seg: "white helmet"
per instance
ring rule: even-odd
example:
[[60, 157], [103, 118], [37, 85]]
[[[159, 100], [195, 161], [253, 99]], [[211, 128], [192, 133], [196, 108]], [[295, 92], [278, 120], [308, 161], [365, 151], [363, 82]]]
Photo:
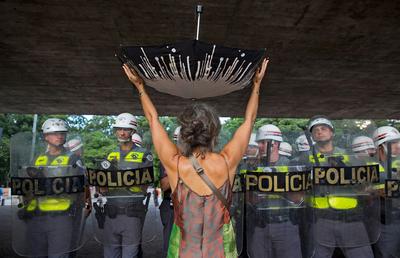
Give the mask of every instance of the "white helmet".
[[181, 126], [179, 126], [175, 129], [174, 133], [173, 138], [175, 142], [177, 142], [180, 134]]
[[301, 135], [296, 139], [295, 144], [297, 151], [300, 152], [309, 151], [310, 149], [310, 147], [307, 139], [305, 135]]
[[400, 135], [399, 131], [395, 128], [390, 126], [383, 126], [376, 129], [373, 134], [373, 140], [375, 144], [376, 147], [384, 143], [386, 143], [389, 141], [399, 140], [400, 139]]
[[140, 135], [136, 133], [135, 132], [132, 136], [132, 142], [139, 146], [140, 148], [142, 145], [142, 139]]
[[252, 158], [256, 158], [258, 155], [259, 151], [257, 142], [255, 141], [256, 135], [255, 133], [252, 133], [250, 137], [249, 143], [247, 149], [247, 150], [243, 158], [245, 159]]
[[64, 147], [69, 150], [69, 151], [74, 152], [78, 150], [83, 147], [82, 141], [80, 139], [76, 138], [69, 140], [68, 142], [64, 144]]
[[280, 142], [284, 141], [283, 140], [281, 131], [277, 126], [270, 124], [268, 124], [260, 127], [257, 132], [255, 141], [257, 142], [263, 140], [272, 140]]
[[352, 151], [355, 152], [363, 152], [368, 150], [369, 149], [375, 149], [375, 146], [373, 141], [370, 137], [364, 136], [359, 136], [355, 138], [354, 138], [352, 142]]
[[318, 117], [311, 118], [308, 127], [308, 129], [311, 133], [313, 126], [318, 125], [323, 125], [327, 126], [332, 129], [333, 132], [334, 130], [334, 128], [332, 122], [330, 120], [323, 116], [316, 116]]
[[44, 134], [48, 133], [59, 132], [68, 132], [68, 127], [65, 121], [61, 119], [55, 118], [50, 118], [45, 121], [42, 126], [42, 130]]
[[256, 133], [252, 133], [250, 137], [249, 144], [251, 146], [257, 146], [258, 148], [258, 145], [256, 141]]
[[132, 114], [128, 113], [122, 113], [118, 115], [115, 122], [112, 126], [114, 127], [112, 128], [127, 128], [134, 129], [136, 132], [137, 128], [137, 123], [136, 119]]
[[289, 143], [285, 142], [281, 142], [279, 148], [279, 154], [284, 156], [291, 157], [292, 155], [292, 147]]

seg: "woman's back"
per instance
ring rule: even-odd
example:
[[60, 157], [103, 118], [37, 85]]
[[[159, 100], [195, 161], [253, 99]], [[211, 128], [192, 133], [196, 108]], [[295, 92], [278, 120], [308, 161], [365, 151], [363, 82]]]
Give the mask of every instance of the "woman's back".
[[[177, 156], [176, 159], [177, 168], [176, 169], [176, 173], [172, 174], [175, 176], [170, 177], [172, 191], [173, 191], [178, 181], [178, 176], [191, 190], [197, 194], [202, 196], [209, 195], [213, 193], [212, 191], [196, 172], [189, 158], [182, 156]], [[217, 189], [224, 185], [229, 178], [231, 184], [233, 182], [233, 178], [230, 178], [228, 171], [228, 165], [226, 160], [223, 155], [209, 152], [205, 154], [204, 158], [197, 157], [199, 164], [203, 167], [204, 171], [207, 176], [216, 187]]]
[[[230, 219], [229, 211], [213, 192], [206, 185], [202, 185], [203, 181], [196, 173], [188, 159], [183, 157], [178, 158], [177, 173], [178, 177], [176, 186], [172, 196], [174, 207], [174, 224], [170, 239], [168, 257], [237, 257], [235, 237], [232, 225]], [[225, 162], [223, 157], [217, 154], [210, 154], [204, 160], [198, 159], [204, 169], [206, 174], [226, 199], [230, 206], [232, 193], [227, 164]], [[226, 180], [220, 184], [216, 183], [222, 179]]]

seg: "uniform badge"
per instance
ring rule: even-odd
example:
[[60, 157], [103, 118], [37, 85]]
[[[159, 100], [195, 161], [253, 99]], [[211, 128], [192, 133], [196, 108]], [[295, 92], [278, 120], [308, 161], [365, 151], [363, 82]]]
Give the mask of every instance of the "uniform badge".
[[108, 160], [105, 160], [101, 162], [101, 166], [103, 169], [107, 169], [110, 168], [111, 164]]

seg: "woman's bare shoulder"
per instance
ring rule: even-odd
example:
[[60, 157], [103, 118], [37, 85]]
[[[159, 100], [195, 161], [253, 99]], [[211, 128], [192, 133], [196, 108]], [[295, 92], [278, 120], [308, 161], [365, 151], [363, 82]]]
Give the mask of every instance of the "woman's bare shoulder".
[[[224, 162], [224, 158], [221, 154], [209, 152], [203, 158], [199, 157], [197, 159], [201, 166], [206, 170], [210, 172], [217, 173], [223, 168], [226, 167]], [[193, 166], [189, 158], [185, 157], [181, 157], [180, 164], [180, 169], [182, 169], [182, 171], [192, 171]]]

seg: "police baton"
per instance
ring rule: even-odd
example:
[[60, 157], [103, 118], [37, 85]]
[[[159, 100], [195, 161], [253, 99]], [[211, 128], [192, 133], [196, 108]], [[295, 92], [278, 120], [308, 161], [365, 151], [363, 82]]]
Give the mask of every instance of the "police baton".
[[312, 152], [313, 158], [314, 156], [315, 164], [316, 166], [320, 166], [319, 160], [317, 154], [317, 152], [314, 145], [313, 144], [311, 137], [311, 133], [306, 129], [308, 128], [303, 127], [304, 133], [306, 137], [308, 143]]
[[[387, 142], [387, 162], [386, 167], [387, 179], [391, 179], [392, 177], [392, 144], [389, 140], [389, 142]], [[392, 201], [390, 198], [386, 198], [386, 204], [387, 210], [388, 212], [385, 211], [385, 223], [386, 225], [391, 223], [392, 219]], [[386, 183], [385, 186], [386, 188]]]
[[272, 144], [271, 140], [267, 140], [266, 145], [266, 166], [269, 166], [270, 161], [271, 151]]
[[391, 142], [387, 142], [387, 163], [386, 167], [387, 175], [387, 179], [391, 179], [392, 177], [392, 150], [391, 146], [392, 148], [392, 144]]

